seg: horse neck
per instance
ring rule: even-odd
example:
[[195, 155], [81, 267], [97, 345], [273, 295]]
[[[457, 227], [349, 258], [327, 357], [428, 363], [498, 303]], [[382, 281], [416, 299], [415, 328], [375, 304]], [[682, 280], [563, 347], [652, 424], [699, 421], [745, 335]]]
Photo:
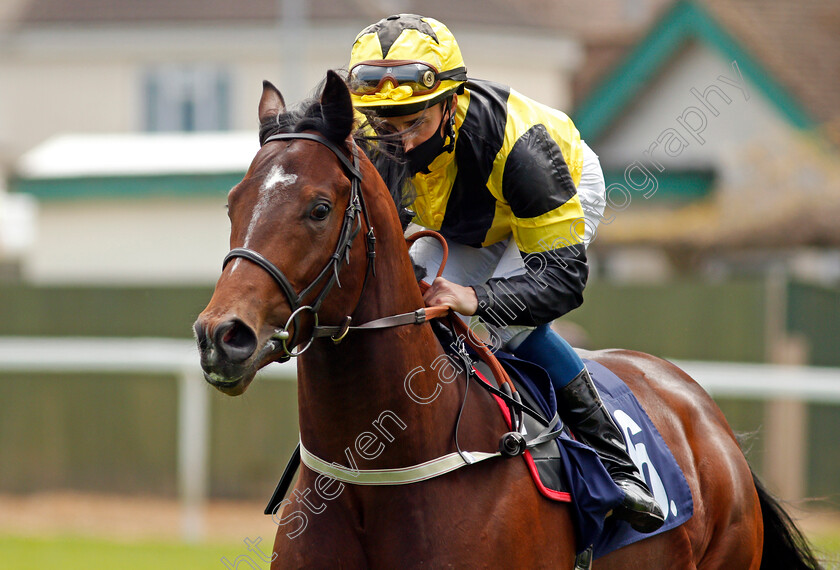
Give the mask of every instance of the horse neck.
[[[422, 439], [412, 438], [411, 446], [401, 445], [395, 453], [383, 454], [381, 465], [404, 465], [411, 461], [422, 461], [445, 452], [451, 444], [452, 425], [460, 404], [461, 383], [441, 384], [438, 371], [444, 352], [429, 325], [410, 325], [371, 331], [352, 331], [338, 346], [327, 340], [318, 340], [298, 361], [298, 384], [301, 437], [308, 449], [328, 460], [345, 463], [345, 449], [353, 448], [356, 437], [363, 433], [375, 433], [375, 422], [388, 417], [390, 428], [406, 425], [405, 432], [425, 435]], [[375, 277], [371, 277], [354, 316], [354, 325], [382, 317], [409, 312], [424, 306], [399, 225], [388, 196], [381, 193], [366, 196], [371, 217], [376, 222], [377, 248]], [[439, 397], [427, 404], [417, 402], [439, 391]]]

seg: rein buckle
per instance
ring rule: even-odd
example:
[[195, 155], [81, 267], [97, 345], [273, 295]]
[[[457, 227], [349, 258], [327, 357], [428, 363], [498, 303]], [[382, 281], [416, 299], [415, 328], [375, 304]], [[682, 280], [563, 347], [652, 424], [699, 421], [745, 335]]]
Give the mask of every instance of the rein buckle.
[[346, 316], [340, 326], [339, 332], [334, 335], [330, 337], [334, 344], [336, 345], [340, 344], [345, 337], [349, 331], [352, 318], [351, 316]]

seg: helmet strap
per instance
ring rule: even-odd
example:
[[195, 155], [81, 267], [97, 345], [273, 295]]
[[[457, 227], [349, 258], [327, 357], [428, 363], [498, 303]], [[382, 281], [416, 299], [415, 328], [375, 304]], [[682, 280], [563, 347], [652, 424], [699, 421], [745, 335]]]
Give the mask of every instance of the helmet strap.
[[[443, 112], [446, 123], [445, 127], [444, 140], [448, 137], [449, 141], [444, 143], [443, 150], [445, 152], [452, 152], [455, 144], [455, 110], [452, 104], [454, 98], [450, 95], [445, 101]], [[448, 119], [446, 119], [447, 112], [449, 115]]]

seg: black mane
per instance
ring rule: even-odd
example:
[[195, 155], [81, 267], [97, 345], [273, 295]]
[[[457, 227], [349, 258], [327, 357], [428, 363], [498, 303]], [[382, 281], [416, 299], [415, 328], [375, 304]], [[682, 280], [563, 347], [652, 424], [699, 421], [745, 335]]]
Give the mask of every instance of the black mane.
[[[412, 216], [407, 209], [414, 200], [413, 188], [409, 181], [409, 174], [404, 155], [401, 138], [396, 135], [370, 135], [374, 130], [370, 122], [366, 122], [353, 132], [353, 137], [357, 145], [364, 152], [374, 165], [388, 188], [401, 219], [402, 225], [406, 227]], [[303, 101], [290, 110], [264, 120], [259, 126], [259, 140], [261, 146], [269, 136], [284, 133], [297, 133], [309, 130], [317, 131], [330, 140], [343, 139], [334, 126], [337, 122], [328, 116], [330, 109], [325, 109], [318, 98], [314, 97]]]

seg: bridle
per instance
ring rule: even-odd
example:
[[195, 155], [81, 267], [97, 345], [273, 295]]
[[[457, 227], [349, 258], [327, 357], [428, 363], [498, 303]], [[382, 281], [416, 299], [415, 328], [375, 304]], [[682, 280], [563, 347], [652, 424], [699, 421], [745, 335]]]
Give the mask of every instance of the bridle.
[[[355, 308], [338, 326], [323, 326], [319, 324], [318, 312], [324, 300], [334, 285], [341, 287], [339, 276], [343, 260], [349, 265], [351, 245], [360, 232], [363, 222], [368, 228], [365, 238], [367, 264], [365, 276], [356, 306], [360, 303], [371, 276], [375, 276], [375, 245], [376, 239], [361, 189], [362, 176], [359, 166], [358, 148], [352, 147], [353, 162], [343, 153], [339, 147], [321, 135], [306, 133], [282, 133], [267, 137], [261, 145], [278, 140], [311, 140], [326, 146], [337, 157], [348, 174], [351, 182], [350, 194], [336, 247], [327, 264], [313, 281], [297, 294], [290, 281], [278, 267], [257, 251], [242, 247], [233, 249], [224, 257], [223, 270], [234, 258], [243, 258], [256, 264], [266, 271], [277, 283], [290, 305], [292, 312], [285, 325], [274, 332], [268, 342], [277, 345], [270, 348], [270, 352], [283, 351], [282, 361], [299, 356], [310, 347], [315, 338], [329, 337], [338, 345], [351, 330], [371, 330], [413, 324], [417, 325], [448, 313], [448, 307], [437, 307], [421, 308], [411, 312], [383, 317], [357, 326], [350, 326]], [[302, 348], [294, 350], [300, 343], [298, 337], [298, 320], [304, 311], [311, 311], [315, 321], [310, 338]], [[327, 280], [321, 290], [311, 303], [304, 305], [304, 301], [323, 280]], [[289, 330], [293, 324], [295, 333], [291, 334]], [[443, 270], [442, 264], [438, 276]]]
[[[361, 190], [362, 175], [359, 166], [358, 151], [354, 144], [352, 148], [353, 162], [332, 142], [319, 134], [301, 133], [282, 133], [267, 137], [261, 144], [279, 140], [308, 140], [317, 142], [331, 150], [341, 163], [351, 182], [350, 195], [336, 247], [328, 262], [315, 279], [298, 294], [289, 280], [279, 268], [259, 252], [244, 247], [234, 248], [224, 257], [223, 268], [234, 258], [243, 258], [256, 264], [266, 271], [277, 283], [290, 305], [292, 313], [284, 326], [273, 334], [270, 340], [279, 341], [287, 359], [302, 353], [309, 347], [316, 336], [328, 336], [319, 333], [318, 312], [325, 298], [335, 284], [341, 287], [339, 276], [343, 260], [349, 264], [352, 243], [361, 231], [363, 220], [368, 229], [365, 239], [368, 260], [365, 277], [359, 299], [361, 299], [370, 276], [375, 274], [375, 236]], [[298, 331], [297, 321], [304, 311], [311, 311], [315, 320], [315, 328], [312, 336], [303, 348], [296, 351]], [[304, 304], [304, 300], [311, 294], [323, 280], [324, 284], [312, 303]], [[348, 315], [342, 327], [346, 335], [351, 319]], [[289, 330], [291, 324], [295, 324], [295, 333], [291, 337]], [[333, 336], [334, 340], [340, 341], [342, 337]]]
[[[351, 329], [369, 330], [413, 324], [417, 325], [448, 313], [448, 307], [421, 308], [411, 312], [383, 317], [354, 327], [349, 326], [353, 316], [346, 316], [340, 326], [320, 326], [318, 322], [318, 310], [335, 283], [340, 286], [339, 275], [343, 260], [348, 264], [352, 243], [361, 231], [363, 220], [368, 228], [365, 241], [368, 260], [365, 277], [356, 306], [360, 303], [370, 276], [375, 274], [375, 236], [361, 190], [362, 175], [359, 169], [358, 149], [354, 145], [351, 149], [353, 162], [333, 143], [320, 135], [305, 133], [285, 133], [269, 136], [262, 144], [278, 140], [293, 140], [298, 139], [315, 141], [329, 148], [339, 160], [349, 175], [352, 186], [337, 245], [325, 266], [314, 280], [300, 292], [296, 293], [290, 281], [280, 269], [260, 253], [248, 248], [234, 248], [224, 257], [223, 268], [234, 258], [243, 258], [256, 264], [266, 271], [279, 286], [292, 308], [292, 312], [285, 325], [274, 333], [268, 341], [279, 344], [271, 348], [271, 353], [281, 348], [285, 354], [279, 360], [288, 360], [305, 352], [316, 338], [328, 336], [338, 344]], [[542, 416], [522, 402], [506, 374], [494, 371], [499, 382], [512, 388], [504, 392], [491, 387], [488, 382], [479, 384], [511, 406], [511, 418], [516, 408], [519, 412], [520, 419], [512, 425], [515, 431], [504, 434], [500, 443], [500, 451], [492, 453], [458, 451], [424, 464], [400, 470], [390, 470], [404, 478], [406, 474], [414, 476], [419, 467], [423, 471], [421, 480], [438, 476], [464, 466], [503, 455], [512, 456], [521, 454], [528, 448], [550, 440], [557, 436], [562, 428], [557, 414], [542, 432], [526, 442], [524, 433], [519, 433], [522, 414], [526, 412], [535, 417]], [[313, 455], [300, 445], [295, 453], [311, 469], [328, 474], [332, 478], [353, 483], [363, 482], [373, 472], [367, 471], [355, 472], [354, 476], [361, 475], [360, 479], [342, 479], [343, 471], [329, 470], [329, 464]], [[299, 328], [295, 322], [304, 310], [311, 311], [315, 320], [312, 335], [303, 348], [295, 351]], [[283, 497], [293, 474], [288, 466], [265, 513], [273, 514], [276, 509], [277, 497]], [[303, 304], [305, 299], [323, 280], [327, 280], [311, 304]], [[364, 484], [396, 484], [392, 480], [383, 480], [377, 471], [372, 481]], [[448, 253], [445, 241], [440, 237], [444, 252], [443, 262], [438, 271], [438, 277], [442, 273]], [[456, 421], [455, 438], [457, 447], [458, 427], [466, 398], [466, 392]], [[504, 442], [516, 435], [515, 449], [510, 452]], [[470, 371], [472, 364], [462, 345], [461, 356], [465, 357], [466, 369]], [[421, 232], [409, 238], [409, 242], [426, 233]], [[294, 335], [289, 334], [289, 326], [295, 323]], [[298, 463], [294, 456], [290, 465], [297, 467]], [[474, 375], [467, 373], [467, 386]], [[324, 470], [319, 471], [318, 465], [325, 465]]]

